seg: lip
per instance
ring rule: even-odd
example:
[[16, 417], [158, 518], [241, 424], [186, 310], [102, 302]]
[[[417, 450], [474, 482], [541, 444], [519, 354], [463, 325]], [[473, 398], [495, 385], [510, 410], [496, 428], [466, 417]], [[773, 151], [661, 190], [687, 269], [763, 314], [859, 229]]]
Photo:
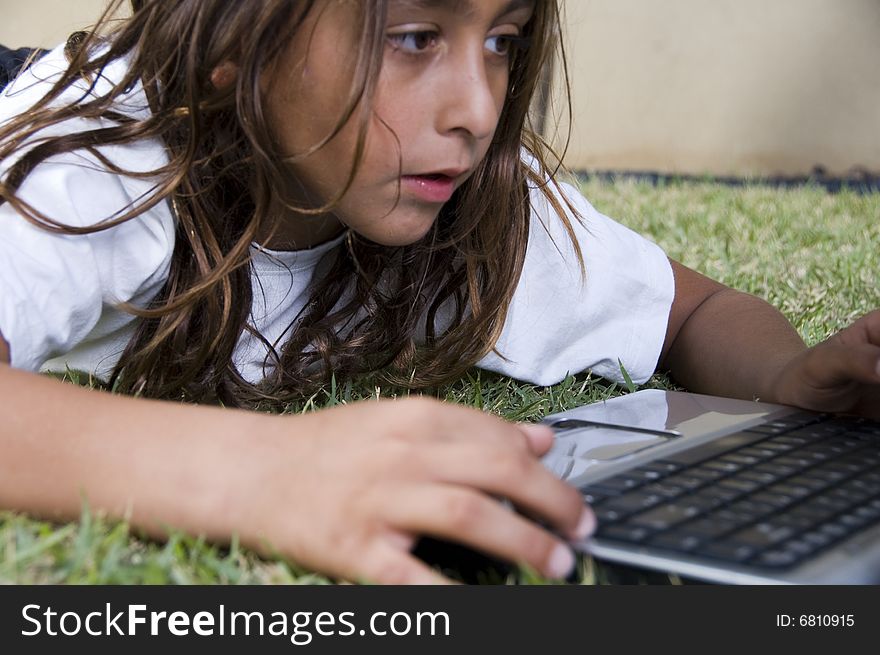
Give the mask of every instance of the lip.
[[430, 203], [445, 203], [450, 199], [456, 188], [458, 179], [465, 173], [467, 169], [445, 169], [427, 173], [408, 175], [402, 175], [400, 179], [401, 183], [401, 190], [423, 201]]

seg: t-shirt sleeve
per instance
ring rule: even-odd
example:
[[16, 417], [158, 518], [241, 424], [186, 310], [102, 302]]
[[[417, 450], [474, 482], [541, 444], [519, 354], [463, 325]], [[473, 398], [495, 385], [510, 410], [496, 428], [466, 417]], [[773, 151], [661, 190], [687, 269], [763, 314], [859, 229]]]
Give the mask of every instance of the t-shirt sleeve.
[[[67, 235], [51, 232], [29, 223], [7, 203], [0, 204], [0, 331], [9, 345], [13, 367], [37, 371], [45, 361], [68, 353], [94, 335], [95, 326], [121, 301], [144, 307], [160, 289], [168, 273], [174, 242], [174, 218], [165, 201], [118, 226], [86, 235]], [[75, 227], [91, 226], [120, 215], [134, 203], [139, 205], [154, 192], [155, 180], [112, 173], [94, 155], [79, 151], [55, 156], [39, 164], [26, 178], [16, 194], [50, 219]], [[42, 57], [0, 93], [0, 124], [24, 112], [39, 100], [67, 67], [63, 44]], [[125, 171], [147, 174], [168, 163], [163, 145], [154, 139], [100, 148], [101, 155]], [[74, 118], [41, 130], [34, 138], [57, 136], [113, 125], [104, 119]], [[135, 117], [145, 117], [149, 112], [143, 88], [138, 84], [119, 100], [116, 109]], [[94, 93], [103, 92], [126, 69], [126, 61], [115, 61], [97, 78]], [[88, 83], [80, 80], [63, 91], [58, 103], [77, 102], [90, 93]], [[5, 176], [15, 157], [0, 163], [0, 176]], [[104, 326], [105, 332], [131, 315], [113, 316], [114, 326]], [[19, 148], [19, 155], [28, 149], [26, 144]]]
[[[6, 202], [0, 206], [0, 331], [9, 344], [12, 367], [35, 371], [47, 360], [67, 353], [87, 338], [106, 310], [123, 301], [146, 306], [166, 278], [173, 246], [174, 230], [172, 214], [164, 203], [118, 226], [87, 235], [69, 235], [54, 233], [30, 224]], [[89, 226], [117, 215], [134, 202], [140, 203], [154, 186], [149, 180], [124, 177], [101, 170], [97, 163], [75, 154], [67, 154], [38, 165], [25, 180], [17, 194], [47, 216], [71, 226]], [[124, 152], [107, 152], [118, 164], [131, 157], [148, 166], [158, 152], [146, 148], [139, 157], [138, 148], [129, 148]]]
[[528, 246], [522, 273], [496, 348], [478, 363], [480, 367], [540, 385], [556, 384], [570, 374], [588, 370], [607, 379], [622, 382], [621, 365], [635, 382], [645, 382], [655, 371], [664, 341], [669, 314], [674, 295], [674, 281], [670, 263], [663, 251], [654, 243], [600, 213], [573, 187], [561, 183], [561, 189], [581, 217], [568, 216], [584, 258], [585, 272], [583, 277], [574, 248], [561, 219], [538, 188], [531, 191], [532, 216]]

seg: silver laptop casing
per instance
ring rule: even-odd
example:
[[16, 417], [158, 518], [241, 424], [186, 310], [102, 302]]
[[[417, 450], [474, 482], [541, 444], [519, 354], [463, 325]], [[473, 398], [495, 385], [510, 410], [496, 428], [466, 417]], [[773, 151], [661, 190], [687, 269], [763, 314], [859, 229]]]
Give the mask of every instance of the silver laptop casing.
[[[547, 416], [541, 422], [553, 426], [574, 419], [592, 424], [558, 431], [552, 450], [544, 456], [543, 463], [559, 477], [580, 488], [670, 455], [765, 422], [803, 411], [784, 406], [664, 390], [645, 390]], [[744, 565], [729, 564], [642, 546], [629, 546], [595, 537], [574, 545], [597, 559], [665, 572], [703, 581], [731, 584], [880, 584], [880, 526], [876, 526], [838, 544], [800, 566], [777, 573]]]

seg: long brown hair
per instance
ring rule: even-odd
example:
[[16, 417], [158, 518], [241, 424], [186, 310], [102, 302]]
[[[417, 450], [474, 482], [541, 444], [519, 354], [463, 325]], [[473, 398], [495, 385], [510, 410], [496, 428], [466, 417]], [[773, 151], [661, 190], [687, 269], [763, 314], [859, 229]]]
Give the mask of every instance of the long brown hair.
[[[286, 402], [312, 391], [333, 373], [339, 379], [379, 370], [393, 382], [425, 388], [459, 375], [494, 348], [524, 263], [530, 216], [528, 186], [540, 186], [574, 237], [560, 203], [547, 187], [559, 162], [550, 171], [545, 144], [531, 127], [530, 101], [557, 43], [560, 20], [556, 0], [537, 0], [534, 15], [524, 30], [529, 46], [513, 55], [507, 100], [488, 153], [472, 176], [443, 208], [431, 231], [417, 243], [400, 247], [379, 246], [349, 233], [344, 245], [327, 254], [306, 306], [285, 344], [265, 344], [269, 350], [266, 380], [254, 386], [243, 379], [231, 361], [242, 331], [256, 332], [248, 323], [252, 302], [250, 244], [271, 225], [271, 203], [289, 172], [264, 120], [260, 78], [297, 32], [315, 0], [131, 0], [132, 17], [108, 30], [125, 0], [113, 0], [94, 30], [68, 42], [69, 67], [37, 105], [0, 128], [0, 161], [19, 156], [0, 185], [0, 203], [7, 202], [32, 223], [60, 233], [87, 233], [111, 228], [164, 201], [172, 204], [177, 218], [176, 235], [169, 277], [148, 308], [124, 307], [141, 318], [110, 380], [120, 390], [149, 396], [242, 405], [264, 400]], [[39, 212], [15, 194], [28, 172], [49, 156], [84, 149], [113, 172], [156, 180], [155, 192], [112, 219], [88, 228], [73, 228]], [[360, 132], [349, 182], [354, 178], [364, 148], [368, 114], [381, 65], [388, 0], [352, 3], [361, 13], [358, 65], [342, 119], [323, 145], [350, 120], [358, 121]], [[168, 164], [147, 174], [121, 170], [100, 154], [99, 146], [128, 143], [157, 137], [167, 146]], [[57, 101], [62, 92], [77, 80], [95, 81], [109, 64], [124, 57], [129, 63], [126, 73], [108, 90], [59, 107]], [[111, 126], [41, 139], [40, 130], [73, 117], [110, 119]], [[117, 110], [113, 103], [141, 82], [150, 104], [150, 116], [134, 118]], [[235, 61], [240, 71], [232, 88], [216, 89], [209, 79], [212, 71], [224, 61]], [[452, 323], [438, 331], [435, 322], [442, 305], [452, 308]], [[535, 157], [539, 171], [522, 162], [523, 146]], [[427, 326], [421, 336], [417, 328], [427, 316]], [[22, 157], [19, 148], [25, 141], [31, 145]]]

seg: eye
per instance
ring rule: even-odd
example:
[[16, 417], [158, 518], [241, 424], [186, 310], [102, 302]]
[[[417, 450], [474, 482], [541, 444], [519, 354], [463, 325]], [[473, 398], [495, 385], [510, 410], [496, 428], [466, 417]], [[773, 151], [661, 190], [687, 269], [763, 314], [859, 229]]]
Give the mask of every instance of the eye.
[[423, 31], [418, 31], [387, 35], [387, 40], [393, 49], [402, 51], [406, 53], [415, 54], [421, 53], [437, 44], [440, 35], [435, 31], [421, 30]]
[[514, 35], [497, 35], [486, 38], [486, 46], [489, 51], [498, 56], [505, 57], [512, 55], [515, 51], [526, 48], [528, 44], [528, 39]]

